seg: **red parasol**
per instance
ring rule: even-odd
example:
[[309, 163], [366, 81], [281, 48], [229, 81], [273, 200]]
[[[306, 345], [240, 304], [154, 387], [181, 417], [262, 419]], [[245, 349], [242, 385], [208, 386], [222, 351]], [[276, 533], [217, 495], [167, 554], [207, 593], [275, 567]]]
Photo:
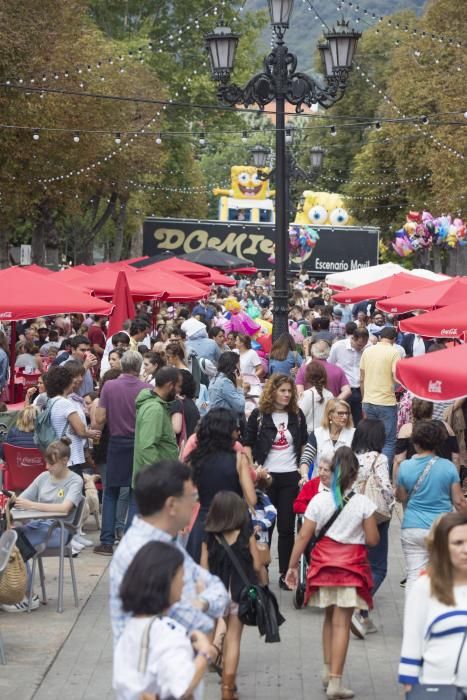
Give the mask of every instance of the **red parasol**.
[[67, 284], [60, 283], [57, 273], [46, 276], [25, 270], [18, 267], [11, 267], [0, 271], [0, 320], [11, 321], [65, 313], [89, 313], [101, 315], [109, 315], [112, 309], [110, 304], [92, 296], [87, 292], [75, 289]]
[[465, 397], [467, 393], [467, 345], [458, 345], [451, 348], [399, 361], [396, 366], [396, 376], [398, 381], [417, 397], [435, 402], [448, 401]]
[[124, 271], [120, 269], [117, 279], [114, 293], [112, 299], [114, 309], [109, 319], [107, 337], [109, 338], [122, 329], [124, 323], [127, 319], [131, 319], [135, 317], [135, 308], [133, 299], [131, 295], [126, 275]]
[[408, 333], [413, 333], [430, 338], [463, 338], [467, 331], [467, 299], [460, 302], [401, 321], [399, 325], [401, 330]]
[[406, 273], [402, 272], [352, 289], [341, 292], [333, 296], [333, 301], [341, 302], [345, 304], [358, 302], [366, 300], [376, 300], [391, 297], [432, 285], [432, 282], [422, 278]]
[[25, 266], [20, 269], [25, 269], [28, 271], [43, 275], [48, 275], [53, 274], [54, 271], [47, 268], [42, 267], [36, 264], [30, 264], [32, 265]]
[[[121, 268], [125, 273], [133, 301], [156, 299], [171, 301], [196, 301], [207, 295], [209, 291], [207, 287], [176, 273], [169, 274], [160, 270], [157, 274], [136, 271], [124, 264]], [[115, 266], [101, 266], [95, 271], [86, 272], [69, 270], [56, 275], [67, 275], [67, 284], [93, 291], [97, 296], [105, 298], [112, 298], [120, 270]]]
[[195, 279], [204, 284], [216, 284], [226, 286], [235, 286], [236, 282], [229, 277], [215, 270], [200, 264], [174, 257], [169, 258], [156, 262], [150, 265], [139, 267], [141, 273], [149, 271], [163, 270], [164, 272], [180, 274], [189, 278]]
[[453, 304], [467, 298], [467, 277], [455, 277], [441, 282], [436, 282], [431, 285], [415, 291], [386, 299], [378, 302], [377, 307], [382, 310], [387, 312], [400, 314], [418, 309], [432, 309], [447, 306]]

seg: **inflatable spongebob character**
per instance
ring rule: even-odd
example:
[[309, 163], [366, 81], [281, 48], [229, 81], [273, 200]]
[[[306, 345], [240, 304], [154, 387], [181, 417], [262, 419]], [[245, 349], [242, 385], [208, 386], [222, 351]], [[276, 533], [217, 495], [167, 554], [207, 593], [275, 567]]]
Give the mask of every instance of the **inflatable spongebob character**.
[[303, 192], [303, 196], [304, 200], [303, 209], [297, 212], [294, 223], [305, 224], [310, 224], [314, 226], [321, 226], [325, 225], [337, 227], [353, 225], [354, 222], [347, 212], [344, 198], [340, 195], [336, 193], [324, 192], [317, 192], [308, 190]]
[[[252, 166], [231, 166], [231, 189], [214, 188], [213, 195], [220, 196], [219, 209], [219, 220], [224, 221], [235, 221], [253, 223], [270, 223], [274, 221], [274, 205], [271, 197], [275, 194], [269, 190], [269, 181], [259, 179], [257, 167]], [[270, 168], [264, 168], [265, 175], [270, 172]]]

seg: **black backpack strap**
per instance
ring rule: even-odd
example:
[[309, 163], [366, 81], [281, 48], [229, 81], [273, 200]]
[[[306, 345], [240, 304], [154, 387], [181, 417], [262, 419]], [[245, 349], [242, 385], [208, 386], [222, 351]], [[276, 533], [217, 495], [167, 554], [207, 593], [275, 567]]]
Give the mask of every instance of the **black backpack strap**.
[[349, 501], [356, 493], [352, 491], [344, 497], [342, 507], [337, 509], [331, 517], [325, 524], [321, 529], [319, 533], [316, 537], [312, 542], [312, 546], [314, 546], [325, 536], [327, 532], [331, 527], [340, 515]]
[[218, 542], [223, 547], [227, 554], [234, 568], [245, 586], [250, 587], [252, 584], [248, 579], [236, 555], [229, 544], [227, 542], [223, 534], [219, 535], [221, 536], [215, 535], [215, 538]]

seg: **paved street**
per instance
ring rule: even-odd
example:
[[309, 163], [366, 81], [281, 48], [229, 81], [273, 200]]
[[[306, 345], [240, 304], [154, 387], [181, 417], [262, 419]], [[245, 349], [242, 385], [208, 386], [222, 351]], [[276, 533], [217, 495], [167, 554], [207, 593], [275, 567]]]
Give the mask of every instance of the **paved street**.
[[[0, 629], [5, 643], [8, 665], [0, 667], [0, 697], [4, 700], [93, 700], [111, 698], [111, 638], [107, 609], [108, 587], [106, 558], [95, 556], [88, 550], [76, 560], [81, 607], [77, 611], [72, 606], [71, 588], [67, 585], [65, 592], [65, 611], [61, 616], [55, 612], [56, 595], [55, 562], [47, 562], [47, 577], [50, 605], [31, 614], [11, 615], [0, 613]], [[321, 613], [310, 609], [294, 611], [289, 593], [279, 592], [281, 611], [288, 620], [281, 629], [282, 644], [267, 645], [259, 638], [255, 629], [245, 629], [238, 683], [241, 700], [312, 700], [325, 697], [321, 690], [319, 679], [321, 664]], [[396, 515], [391, 526], [389, 576], [378, 594], [374, 619], [379, 631], [362, 642], [352, 638], [346, 669], [346, 681], [360, 700], [390, 700], [401, 696], [396, 682], [403, 609], [403, 590], [399, 585], [403, 570], [399, 539], [399, 521]], [[217, 676], [209, 673], [205, 700], [218, 700], [220, 693]], [[272, 580], [275, 591], [276, 576], [273, 568]]]

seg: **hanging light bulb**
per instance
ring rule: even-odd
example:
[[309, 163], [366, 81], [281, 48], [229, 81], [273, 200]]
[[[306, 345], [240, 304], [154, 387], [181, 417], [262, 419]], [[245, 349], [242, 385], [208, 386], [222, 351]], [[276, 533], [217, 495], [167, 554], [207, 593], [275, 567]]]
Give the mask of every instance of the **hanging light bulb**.
[[36, 130], [35, 130], [32, 137], [34, 141], [38, 141], [40, 138], [39, 132]]
[[330, 132], [331, 136], [336, 136], [337, 132], [335, 125], [332, 125], [330, 128]]
[[375, 129], [377, 130], [381, 130], [382, 127], [381, 122], [377, 121], [375, 124]]
[[242, 136], [242, 142], [245, 143], [248, 141], [248, 136], [246, 131], [243, 131]]
[[200, 146], [204, 146], [206, 142], [205, 136], [204, 132], [201, 132], [199, 138], [199, 142]]
[[74, 143], [79, 143], [80, 139], [80, 137], [79, 132], [74, 132], [73, 139]]
[[156, 144], [159, 145], [163, 142], [162, 141], [161, 134], [159, 133], [155, 140]]
[[121, 136], [120, 132], [117, 132], [115, 136], [115, 142], [118, 146], [121, 142]]

